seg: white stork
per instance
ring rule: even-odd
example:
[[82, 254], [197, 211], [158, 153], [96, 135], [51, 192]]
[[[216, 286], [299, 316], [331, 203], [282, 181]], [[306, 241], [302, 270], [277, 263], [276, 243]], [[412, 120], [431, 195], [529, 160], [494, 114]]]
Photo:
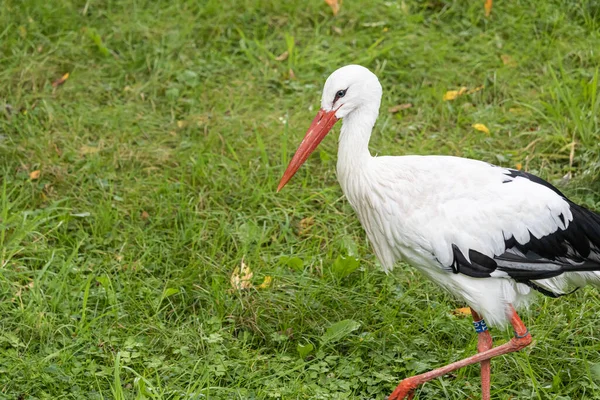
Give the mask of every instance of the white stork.
[[[358, 216], [381, 264], [387, 272], [399, 260], [403, 260], [470, 306], [478, 339], [478, 354], [435, 370], [403, 380], [391, 395], [390, 400], [412, 398], [418, 385], [470, 364], [481, 363], [482, 399], [490, 399], [490, 358], [519, 350], [531, 343], [531, 336], [514, 309], [526, 305], [534, 290], [555, 298], [587, 283], [600, 287], [600, 216], [570, 201], [556, 188], [532, 174], [475, 160], [448, 156], [391, 156], [373, 157], [369, 152], [368, 143], [379, 112], [382, 88], [376, 76], [363, 66], [347, 65], [331, 73], [324, 86], [320, 109], [279, 183], [278, 192], [288, 182], [338, 120], [343, 119], [338, 148], [337, 174], [342, 190]], [[507, 343], [494, 348], [486, 322], [491, 326], [513, 325], [515, 336]]]

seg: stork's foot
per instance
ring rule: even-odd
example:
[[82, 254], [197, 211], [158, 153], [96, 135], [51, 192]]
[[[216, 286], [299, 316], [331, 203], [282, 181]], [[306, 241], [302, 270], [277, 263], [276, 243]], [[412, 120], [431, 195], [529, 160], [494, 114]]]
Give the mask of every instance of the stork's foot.
[[394, 391], [388, 398], [388, 400], [403, 400], [405, 399], [412, 400], [414, 396], [415, 392], [413, 391], [418, 387], [419, 383], [414, 378], [416, 377], [411, 377], [403, 380], [399, 384]]
[[[532, 339], [530, 334], [516, 313], [513, 308], [510, 320], [515, 332], [515, 336], [508, 342], [497, 347], [486, 349], [491, 343], [491, 336], [488, 343], [487, 335], [480, 336], [480, 340], [479, 353], [475, 355], [431, 371], [405, 379], [401, 382], [387, 400], [397, 400], [412, 399], [416, 388], [420, 385], [439, 377], [466, 366], [478, 363], [482, 363], [482, 373], [489, 373], [489, 364], [484, 363], [494, 357], [517, 351], [527, 346], [531, 343]], [[482, 381], [483, 386], [482, 388], [483, 396], [489, 396], [489, 382]]]

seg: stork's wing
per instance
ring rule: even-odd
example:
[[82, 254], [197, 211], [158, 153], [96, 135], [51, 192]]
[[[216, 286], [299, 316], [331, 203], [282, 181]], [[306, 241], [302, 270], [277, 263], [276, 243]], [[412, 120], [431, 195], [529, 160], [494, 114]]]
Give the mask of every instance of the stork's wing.
[[[428, 252], [438, 265], [450, 272], [479, 278], [492, 277], [508, 277], [537, 288], [534, 281], [555, 277], [569, 271], [600, 271], [600, 216], [570, 201], [555, 187], [534, 175], [515, 170], [502, 168], [478, 161], [451, 157], [428, 157], [411, 156], [382, 158], [378, 163], [376, 182], [367, 207], [358, 213], [384, 267], [389, 268], [399, 256], [411, 262], [411, 257], [423, 257]], [[414, 258], [416, 264], [423, 263]]]
[[[462, 273], [473, 277], [508, 276], [520, 282], [529, 284], [538, 290], [545, 291], [530, 281], [555, 277], [565, 272], [582, 271], [595, 271], [600, 270], [600, 215], [593, 212], [568, 200], [558, 189], [535, 175], [520, 171], [510, 170], [510, 176], [514, 178], [518, 177], [527, 179], [535, 184], [545, 186], [563, 198], [568, 204], [572, 217], [567, 226], [558, 226], [554, 232], [538, 237], [531, 234], [529, 240], [520, 243], [513, 236], [505, 240], [505, 250], [501, 255], [487, 256], [474, 249], [468, 249], [468, 258], [456, 245], [452, 245], [454, 257], [452, 264], [452, 268], [455, 273]], [[562, 215], [561, 222], [567, 222]]]

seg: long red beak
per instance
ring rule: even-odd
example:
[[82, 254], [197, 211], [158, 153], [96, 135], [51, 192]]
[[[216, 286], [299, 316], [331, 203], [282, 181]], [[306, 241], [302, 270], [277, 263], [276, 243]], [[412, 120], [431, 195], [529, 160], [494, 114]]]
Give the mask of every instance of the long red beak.
[[293, 176], [327, 134], [338, 120], [335, 114], [337, 110], [325, 111], [321, 109], [313, 120], [306, 134], [283, 175], [277, 189], [277, 193], [281, 190]]

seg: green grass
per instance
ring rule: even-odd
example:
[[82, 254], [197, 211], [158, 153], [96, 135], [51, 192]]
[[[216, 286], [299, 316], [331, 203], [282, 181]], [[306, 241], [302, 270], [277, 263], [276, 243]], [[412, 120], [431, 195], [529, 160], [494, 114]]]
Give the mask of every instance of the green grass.
[[[451, 309], [462, 306], [404, 264], [388, 276], [380, 271], [362, 230], [335, 181], [336, 138], [330, 136], [282, 193], [275, 194], [277, 182], [318, 107], [321, 87], [329, 73], [342, 65], [359, 62], [377, 72], [384, 87], [383, 107], [370, 148], [377, 154], [448, 154], [476, 158], [511, 167], [518, 165], [557, 184], [575, 200], [600, 210], [598, 93], [600, 12], [598, 1], [495, 2], [491, 18], [484, 18], [483, 1], [346, 1], [335, 19], [323, 1], [130, 0], [5, 0], [0, 8], [0, 247], [0, 399], [383, 399], [401, 379], [475, 353], [476, 339], [469, 318], [453, 316]], [[600, 399], [599, 292], [587, 288], [561, 300], [539, 299], [522, 316], [536, 340], [533, 347], [493, 361], [493, 399]], [[475, 365], [425, 385], [417, 394], [418, 399], [479, 398], [479, 370]], [[243, 261], [253, 270], [255, 286], [271, 275], [274, 284], [267, 289], [231, 290], [230, 275]], [[445, 91], [484, 85], [485, 89], [449, 102], [441, 101]], [[510, 339], [510, 331], [492, 331], [497, 344]], [[412, 107], [392, 115], [389, 106], [411, 102]], [[50, 85], [68, 71], [71, 77], [60, 87]], [[472, 128], [474, 122], [487, 125], [489, 136]], [[356, 267], [341, 256], [357, 257], [361, 263]], [[279, 62], [276, 58], [287, 50], [288, 58]]]

